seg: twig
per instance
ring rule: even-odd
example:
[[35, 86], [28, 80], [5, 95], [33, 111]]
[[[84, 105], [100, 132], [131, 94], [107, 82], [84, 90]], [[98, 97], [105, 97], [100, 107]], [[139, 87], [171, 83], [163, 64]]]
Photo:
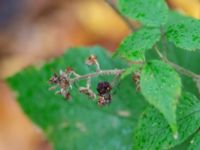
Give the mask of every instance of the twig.
[[87, 80], [86, 86], [89, 90], [91, 86], [91, 79], [90, 76]]
[[193, 72], [186, 69], [174, 63], [173, 63], [167, 59], [168, 58], [164, 56], [160, 51], [156, 45], [155, 47], [154, 47], [157, 53], [162, 60], [174, 68], [179, 72], [185, 75], [194, 79], [200, 79], [200, 75], [193, 73]]
[[[200, 75], [193, 73], [193, 72], [186, 69], [168, 60], [159, 50], [155, 45], [155, 48], [160, 58], [168, 64], [172, 66], [174, 68], [179, 72], [185, 75], [194, 79], [200, 79]], [[130, 29], [134, 31], [136, 29], [127, 17], [123, 16], [121, 13], [112, 1], [113, 0], [105, 0], [106, 3], [119, 15], [128, 26]]]
[[[59, 75], [57, 74], [55, 74], [50, 78], [49, 83], [55, 85], [48, 90], [53, 90], [57, 87], [61, 88], [55, 93], [61, 95], [65, 98], [67, 99], [71, 98], [70, 91], [71, 87], [72, 89], [72, 84], [76, 83], [76, 81], [83, 80], [83, 79], [86, 80], [86, 86], [81, 87], [79, 88], [79, 92], [84, 94], [88, 96], [93, 99], [96, 99], [96, 95], [94, 91], [91, 88], [91, 81], [93, 77], [96, 77], [102, 75], [113, 75], [114, 77], [113, 83], [114, 81], [115, 83], [116, 78], [120, 76], [125, 70], [126, 69], [121, 69], [105, 70], [101, 70], [100, 65], [95, 55], [90, 55], [92, 56], [89, 56], [85, 63], [90, 66], [92, 65], [96, 66], [96, 72], [94, 72], [84, 75], [77, 74], [73, 69], [69, 67], [64, 71], [61, 70]], [[110, 94], [108, 93], [105, 94], [109, 94], [109, 97], [103, 97], [106, 95], [99, 95], [98, 104], [101, 105], [109, 104], [111, 100], [111, 98]], [[104, 86], [103, 84], [102, 88], [106, 88]], [[107, 87], [106, 90], [108, 90]]]
[[124, 69], [117, 69], [113, 70], [101, 70], [101, 71], [88, 74], [77, 77], [74, 78], [70, 80], [71, 83], [75, 83], [73, 82], [78, 81], [84, 79], [96, 77], [102, 75], [119, 75], [123, 73], [124, 71]]
[[112, 1], [113, 0], [105, 0], [106, 3], [118, 14], [127, 25], [132, 31], [135, 31], [136, 30], [136, 26], [135, 28], [132, 23], [127, 17], [123, 16], [116, 6]]

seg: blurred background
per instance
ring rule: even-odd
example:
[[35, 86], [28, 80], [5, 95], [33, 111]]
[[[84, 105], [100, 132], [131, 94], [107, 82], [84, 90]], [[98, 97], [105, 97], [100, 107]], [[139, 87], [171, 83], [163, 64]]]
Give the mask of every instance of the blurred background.
[[[4, 82], [3, 79], [14, 74], [24, 68], [30, 65], [45, 61], [60, 55], [69, 47], [84, 45], [100, 45], [114, 52], [119, 43], [130, 31], [126, 25], [116, 13], [102, 0], [21, 0], [0, 0], [0, 150], [47, 150], [51, 149], [51, 145], [47, 142], [42, 133], [23, 113], [15, 100], [15, 96]], [[167, 0], [168, 4], [171, 9], [177, 10], [185, 14], [200, 19], [200, 0]]]

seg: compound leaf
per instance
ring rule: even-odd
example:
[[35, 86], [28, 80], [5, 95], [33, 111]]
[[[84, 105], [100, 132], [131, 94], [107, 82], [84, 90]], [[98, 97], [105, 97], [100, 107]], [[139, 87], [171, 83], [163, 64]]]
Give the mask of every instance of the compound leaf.
[[147, 50], [153, 47], [154, 44], [160, 40], [160, 30], [156, 28], [150, 28], [144, 27], [137, 31], [132, 33], [122, 41], [122, 42], [117, 50], [117, 52], [116, 54], [129, 60], [134, 61], [142, 61], [144, 60], [144, 56], [145, 50]]

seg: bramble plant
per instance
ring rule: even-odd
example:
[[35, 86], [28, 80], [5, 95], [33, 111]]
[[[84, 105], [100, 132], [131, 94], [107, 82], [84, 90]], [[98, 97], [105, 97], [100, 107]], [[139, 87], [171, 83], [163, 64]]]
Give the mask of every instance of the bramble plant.
[[[73, 48], [61, 57], [51, 61], [38, 70], [34, 67], [28, 68], [7, 80], [11, 87], [18, 92], [18, 100], [24, 111], [38, 126], [42, 128], [47, 138], [56, 150], [77, 149], [89, 149], [93, 150], [108, 149], [160, 150], [169, 149], [177, 149], [198, 150], [200, 146], [200, 102], [198, 98], [200, 93], [200, 70], [198, 65], [200, 58], [200, 21], [193, 18], [184, 16], [176, 12], [169, 10], [164, 0], [118, 0], [116, 5], [109, 0], [104, 1], [125, 21], [132, 32], [122, 41], [115, 53], [113, 59], [108, 55], [103, 48], [98, 47], [84, 48]], [[130, 20], [134, 20], [139, 22], [140, 26], [136, 29]], [[58, 96], [46, 89], [57, 90], [56, 94], [61, 94], [62, 96]], [[88, 97], [95, 99], [100, 106], [105, 106], [100, 108], [96, 105], [96, 101], [90, 101]], [[63, 97], [67, 99], [73, 99], [68, 101], [63, 101]], [[49, 79], [50, 86], [45, 82]], [[22, 82], [26, 82], [26, 89]], [[87, 65], [84, 65], [85, 58]], [[81, 94], [77, 93], [77, 88]], [[60, 70], [59, 74], [55, 73]], [[62, 70], [67, 67], [63, 72]]]
[[94, 73], [89, 74], [85, 75], [82, 76], [76, 73], [72, 68], [68, 68], [64, 71], [60, 70], [60, 75], [55, 74], [50, 78], [49, 83], [54, 85], [48, 90], [53, 90], [57, 88], [59, 85], [60, 89], [55, 93], [61, 95], [66, 99], [70, 99], [70, 88], [71, 90], [73, 84], [82, 79], [86, 79], [87, 80], [86, 85], [85, 87], [80, 87], [78, 91], [88, 96], [93, 99], [97, 98], [95, 93], [91, 88], [91, 78], [96, 76], [103, 75], [115, 75], [115, 79], [113, 81], [111, 86], [110, 83], [106, 81], [98, 83], [97, 88], [99, 98], [98, 99], [98, 103], [100, 106], [108, 104], [111, 102], [111, 97], [110, 92], [112, 88], [112, 86], [115, 86], [115, 84], [123, 72], [124, 71], [123, 69], [119, 70], [101, 70], [99, 62], [97, 60], [96, 56], [92, 55], [86, 60], [86, 64], [89, 65], [95, 65], [96, 67], [96, 72]]

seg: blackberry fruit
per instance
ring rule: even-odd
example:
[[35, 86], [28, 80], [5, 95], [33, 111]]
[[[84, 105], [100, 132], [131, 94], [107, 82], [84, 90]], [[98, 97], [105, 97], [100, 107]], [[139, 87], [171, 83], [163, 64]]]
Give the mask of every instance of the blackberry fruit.
[[112, 88], [109, 82], [106, 81], [98, 83], [97, 88], [97, 92], [98, 90], [99, 95], [105, 94], [110, 92]]

